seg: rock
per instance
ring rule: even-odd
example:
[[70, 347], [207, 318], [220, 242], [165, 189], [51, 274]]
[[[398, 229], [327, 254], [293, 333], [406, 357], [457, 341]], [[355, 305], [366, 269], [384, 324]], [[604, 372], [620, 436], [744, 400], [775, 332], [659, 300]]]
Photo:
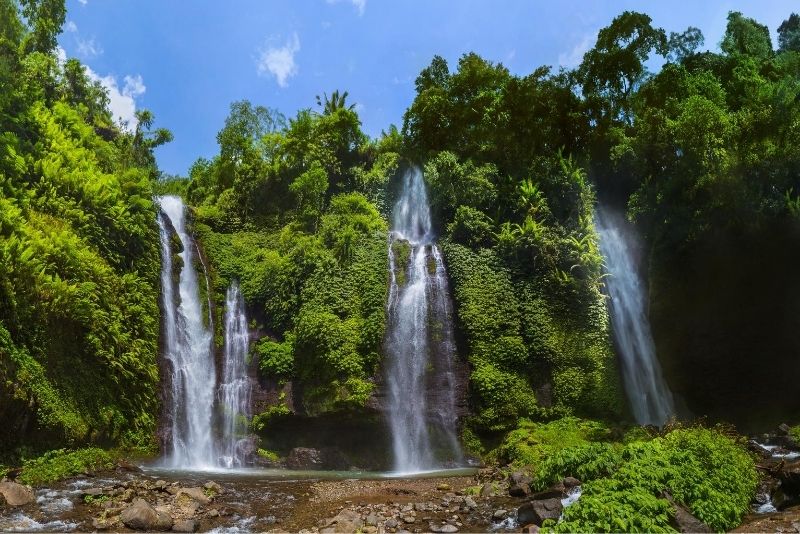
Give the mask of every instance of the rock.
[[580, 486], [581, 484], [580, 480], [577, 479], [573, 477], [566, 477], [562, 482], [563, 486], [567, 489], [571, 489], [575, 487]]
[[403, 516], [402, 520], [403, 518], [404, 523], [409, 524], [415, 523], [416, 522], [416, 518], [412, 515], [405, 515], [407, 516]]
[[290, 451], [286, 459], [286, 464], [287, 468], [292, 469], [305, 470], [312, 469], [322, 469], [323, 462], [321, 452], [317, 449], [301, 447], [296, 447]]
[[132, 504], [123, 511], [120, 518], [123, 523], [128, 527], [135, 530], [156, 530], [160, 522], [159, 515], [154, 508], [149, 505], [145, 500], [138, 498]]
[[787, 424], [783, 423], [778, 426], [778, 430], [783, 434], [785, 435], [789, 435], [791, 431], [791, 427]]
[[93, 487], [82, 490], [81, 494], [82, 498], [88, 497], [97, 497], [105, 493], [103, 489], [103, 488]]
[[161, 531], [166, 531], [170, 530], [173, 525], [173, 519], [169, 512], [165, 511], [158, 510], [157, 513], [158, 518], [156, 528], [156, 530]]
[[523, 498], [528, 496], [531, 492], [529, 484], [515, 484], [509, 487], [509, 495], [514, 497]]
[[303, 470], [345, 470], [350, 467], [350, 463], [343, 453], [339, 450], [335, 448], [314, 449], [312, 448], [298, 447], [291, 450], [285, 461], [286, 467], [290, 469]]
[[369, 514], [366, 518], [365, 522], [367, 526], [377, 526], [378, 524], [378, 516], [374, 514]]
[[399, 524], [397, 520], [393, 518], [389, 518], [391, 519], [386, 520], [384, 524], [385, 528], [397, 528], [398, 524]]
[[434, 532], [441, 533], [454, 533], [460, 530], [454, 525], [446, 523], [438, 527], [434, 527], [430, 529]]
[[536, 500], [521, 505], [517, 512], [517, 519], [518, 523], [523, 525], [534, 524], [540, 527], [545, 519], [557, 519], [560, 517], [563, 507], [559, 498], [548, 498], [550, 499]]
[[186, 520], [178, 521], [172, 526], [171, 530], [175, 532], [188, 533], [192, 533], [196, 531], [198, 526], [196, 522], [190, 518]]
[[493, 520], [497, 521], [501, 521], [507, 517], [508, 511], [504, 509], [499, 509], [494, 512], [492, 516]]
[[207, 515], [210, 517], [214, 518], [219, 517], [220, 514], [218, 510], [216, 509], [212, 509], [210, 510], [209, 510]]
[[119, 519], [118, 515], [117, 517], [107, 518], [100, 517], [92, 519], [92, 528], [99, 531], [106, 530], [115, 526]]
[[531, 524], [532, 525], [527, 525], [522, 528], [521, 532], [525, 534], [538, 534], [540, 530], [539, 526]]
[[785, 464], [781, 470], [778, 476], [781, 482], [781, 488], [787, 495], [800, 496], [800, 460], [795, 460]]
[[436, 489], [440, 491], [450, 491], [453, 489], [452, 488], [449, 484], [445, 483], [441, 483], [437, 485]]
[[533, 481], [532, 478], [521, 471], [517, 471], [509, 474], [509, 486], [518, 485], [529, 485]]
[[485, 483], [482, 487], [480, 492], [480, 496], [483, 497], [488, 497], [492, 496], [493, 492], [493, 488], [491, 483]]
[[208, 491], [212, 492], [215, 494], [221, 494], [223, 491], [222, 487], [217, 483], [213, 481], [209, 481], [203, 485], [203, 488]]
[[698, 519], [682, 505], [674, 500], [670, 494], [665, 492], [663, 496], [672, 504], [675, 514], [671, 521], [672, 526], [680, 532], [689, 533], [709, 533], [714, 531], [710, 527]]
[[15, 482], [8, 481], [0, 483], [0, 495], [2, 495], [8, 505], [14, 507], [27, 505], [35, 500], [35, 496], [33, 490], [28, 486], [24, 486]]
[[203, 489], [199, 487], [193, 487], [191, 488], [184, 488], [179, 490], [176, 495], [176, 500], [181, 498], [182, 495], [185, 495], [203, 505], [209, 504], [213, 500], [207, 496]]
[[328, 529], [321, 529], [320, 532], [349, 533], [353, 533], [359, 531], [364, 525], [358, 512], [349, 509], [345, 509], [332, 519], [328, 521]]
[[464, 503], [468, 508], [473, 509], [477, 508], [477, 504], [473, 497], [469, 496], [468, 496], [464, 498]]
[[137, 472], [137, 473], [142, 471], [140, 467], [133, 464], [123, 459], [117, 461], [117, 469], [128, 472]]

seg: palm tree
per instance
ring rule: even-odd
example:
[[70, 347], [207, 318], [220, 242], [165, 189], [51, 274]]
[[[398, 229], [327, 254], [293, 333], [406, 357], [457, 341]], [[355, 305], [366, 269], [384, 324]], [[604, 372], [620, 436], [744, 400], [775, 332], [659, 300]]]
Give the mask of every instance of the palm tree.
[[351, 111], [355, 108], [355, 104], [346, 105], [346, 100], [349, 94], [346, 90], [340, 94], [338, 90], [334, 90], [329, 99], [325, 92], [322, 99], [318, 94], [316, 97], [317, 105], [323, 108], [323, 115], [330, 115], [340, 109], [346, 109]]

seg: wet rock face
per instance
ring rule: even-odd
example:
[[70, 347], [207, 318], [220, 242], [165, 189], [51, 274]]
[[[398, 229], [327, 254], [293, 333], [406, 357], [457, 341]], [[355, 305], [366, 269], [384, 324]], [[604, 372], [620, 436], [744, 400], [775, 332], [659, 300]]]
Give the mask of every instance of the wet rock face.
[[24, 506], [34, 501], [35, 497], [33, 490], [28, 486], [24, 486], [14, 482], [0, 482], [0, 494], [8, 505], [14, 507]]
[[332, 448], [318, 449], [302, 447], [298, 447], [291, 450], [285, 461], [286, 467], [290, 469], [301, 470], [345, 470], [350, 467], [349, 463], [345, 456], [337, 449]]
[[545, 519], [552, 519], [557, 520], [561, 514], [563, 507], [560, 498], [550, 498], [546, 499], [532, 501], [524, 504], [518, 509], [517, 516], [518, 522], [522, 525], [534, 524], [540, 527]]

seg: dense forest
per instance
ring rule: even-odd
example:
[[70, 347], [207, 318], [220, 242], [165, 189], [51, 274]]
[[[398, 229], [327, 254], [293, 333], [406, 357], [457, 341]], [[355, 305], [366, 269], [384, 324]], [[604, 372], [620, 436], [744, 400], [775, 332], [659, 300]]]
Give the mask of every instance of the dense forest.
[[[391, 126], [376, 140], [366, 135], [346, 90], [322, 95], [292, 116], [250, 101], [235, 101], [217, 136], [218, 154], [195, 161], [186, 177], [163, 177], [152, 151], [173, 137], [141, 109], [135, 127], [113, 123], [107, 94], [76, 59], [61, 59], [55, 48], [67, 12], [61, 0], [0, 0], [0, 428], [0, 462], [16, 466], [52, 449], [94, 446], [157, 453], [159, 407], [159, 242], [156, 194], [183, 196], [209, 274], [215, 345], [221, 347], [226, 288], [238, 280], [257, 339], [250, 349], [262, 393], [249, 427], [260, 436], [264, 456], [282, 455], [298, 438], [353, 444], [363, 434], [331, 436], [345, 424], [371, 434], [379, 427], [390, 251], [387, 242], [390, 215], [404, 171], [422, 168], [452, 291], [459, 353], [469, 378], [459, 436], [470, 455], [485, 461], [530, 468], [537, 491], [569, 475], [591, 483], [555, 530], [670, 530], [672, 513], [665, 491], [716, 531], [738, 526], [757, 487], [755, 463], [732, 428], [673, 424], [662, 431], [634, 426], [623, 390], [606, 301], [605, 272], [594, 219], [598, 202], [623, 214], [642, 239], [638, 265], [649, 285], [649, 311], [659, 357], [683, 420], [736, 423], [740, 432], [763, 431], [781, 422], [799, 423], [800, 284], [795, 273], [800, 257], [800, 17], [792, 13], [778, 29], [777, 51], [766, 25], [731, 11], [719, 52], [703, 51], [703, 36], [697, 28], [668, 34], [643, 13], [624, 12], [598, 33], [596, 42], [573, 71], [543, 66], [524, 76], [469, 52], [451, 66], [437, 55], [415, 80], [416, 94], [399, 127]], [[326, 433], [314, 438], [314, 424]]]

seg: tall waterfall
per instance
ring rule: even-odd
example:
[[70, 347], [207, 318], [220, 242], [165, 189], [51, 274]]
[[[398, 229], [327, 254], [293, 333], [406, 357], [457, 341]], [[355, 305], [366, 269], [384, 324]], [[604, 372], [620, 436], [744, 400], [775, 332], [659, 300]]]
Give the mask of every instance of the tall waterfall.
[[621, 358], [623, 379], [634, 417], [639, 424], [651, 424], [662, 426], [675, 413], [672, 395], [662, 376], [660, 365], [658, 361], [647, 315], [641, 281], [637, 274], [636, 266], [623, 231], [623, 221], [599, 207], [596, 218], [597, 227], [600, 237], [600, 246], [610, 276], [606, 280], [610, 298], [610, 311], [613, 330]]
[[402, 192], [394, 208], [392, 230], [389, 241], [390, 289], [387, 307], [388, 312], [387, 353], [388, 417], [393, 439], [394, 465], [396, 471], [411, 472], [432, 469], [443, 465], [442, 461], [461, 462], [462, 454], [456, 435], [455, 389], [453, 369], [455, 346], [446, 272], [441, 255], [433, 240], [430, 210], [422, 174], [419, 169], [412, 168], [403, 177]]
[[222, 414], [222, 432], [219, 450], [221, 464], [226, 467], [240, 467], [244, 465], [244, 452], [241, 447], [246, 443], [247, 421], [250, 416], [251, 385], [246, 368], [249, 343], [249, 338], [243, 298], [238, 283], [234, 281], [228, 288], [226, 296], [225, 327], [225, 342], [223, 376], [219, 391]]
[[[162, 209], [158, 219], [163, 257], [161, 275], [165, 355], [171, 366], [171, 384], [169, 412], [172, 424], [171, 450], [167, 452], [165, 463], [173, 467], [190, 468], [205, 468], [214, 466], [216, 462], [212, 432], [212, 415], [216, 377], [213, 354], [212, 331], [204, 322], [197, 276], [194, 266], [196, 244], [186, 229], [185, 208], [181, 198], [174, 196], [162, 196], [157, 199]], [[168, 219], [177, 234], [182, 246], [177, 299], [174, 293], [171, 235], [164, 217]]]

